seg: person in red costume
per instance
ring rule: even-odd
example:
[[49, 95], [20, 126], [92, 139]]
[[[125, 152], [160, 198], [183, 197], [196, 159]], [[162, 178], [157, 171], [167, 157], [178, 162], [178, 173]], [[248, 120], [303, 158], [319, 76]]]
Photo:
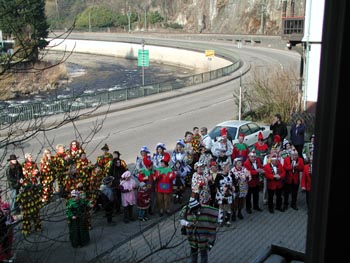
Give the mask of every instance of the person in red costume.
[[[148, 214], [152, 215], [154, 210], [155, 204], [155, 185], [154, 180], [155, 170], [153, 167], [153, 162], [150, 156], [144, 156], [142, 161], [144, 165], [144, 167], [140, 169], [139, 173], [137, 178], [140, 183], [142, 182], [146, 184], [147, 189], [151, 190], [150, 191], [150, 202], [148, 210]], [[145, 217], [147, 214], [146, 212]]]
[[264, 165], [264, 170], [267, 183], [268, 201], [268, 205], [269, 211], [270, 213], [274, 213], [274, 197], [276, 194], [276, 208], [277, 210], [282, 211], [282, 187], [283, 185], [282, 180], [284, 179], [285, 175], [285, 171], [281, 163], [279, 162], [277, 154], [273, 154], [270, 158], [271, 162]]
[[237, 158], [241, 158], [243, 163], [245, 162], [245, 161], [248, 157], [249, 151], [250, 153], [249, 146], [245, 143], [244, 142], [245, 134], [241, 133], [238, 138], [239, 142], [237, 143], [233, 146], [232, 159], [233, 160]]
[[252, 213], [252, 209], [251, 211], [252, 205], [251, 201], [253, 198], [253, 209], [257, 211], [262, 211], [262, 210], [259, 206], [259, 192], [261, 181], [261, 177], [263, 176], [264, 172], [263, 166], [261, 161], [260, 160], [257, 156], [254, 150], [252, 150], [249, 154], [249, 158], [244, 162], [244, 166], [250, 173], [252, 178], [248, 183], [248, 192], [246, 198], [246, 210], [248, 214]]
[[291, 156], [286, 157], [284, 160], [284, 164], [283, 166], [286, 172], [285, 182], [283, 187], [284, 191], [284, 205], [283, 209], [286, 210], [288, 209], [289, 201], [289, 196], [291, 193], [291, 206], [294, 210], [298, 210], [296, 203], [297, 203], [297, 196], [299, 188], [299, 184], [302, 172], [304, 171], [304, 163], [303, 158], [299, 157], [297, 149], [293, 149], [291, 153]]
[[264, 138], [262, 132], [259, 132], [258, 136], [258, 140], [253, 146], [254, 151], [255, 149], [256, 156], [259, 160], [260, 158], [261, 163], [263, 163], [263, 161], [266, 155], [268, 154], [269, 148], [267, 144], [267, 143], [264, 142]]
[[169, 215], [171, 214], [170, 207], [173, 188], [172, 181], [176, 178], [176, 174], [174, 172], [170, 166], [169, 168], [170, 154], [166, 152], [165, 151], [163, 159], [161, 161], [161, 167], [156, 170], [154, 178], [155, 178], [156, 184], [157, 202], [160, 216], [164, 216], [164, 211]]

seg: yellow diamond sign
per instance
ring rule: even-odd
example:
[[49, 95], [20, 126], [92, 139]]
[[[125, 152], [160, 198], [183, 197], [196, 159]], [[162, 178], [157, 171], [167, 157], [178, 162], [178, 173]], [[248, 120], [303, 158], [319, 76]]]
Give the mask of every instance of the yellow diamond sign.
[[213, 50], [205, 50], [205, 56], [207, 57], [211, 57], [215, 56], [215, 51]]

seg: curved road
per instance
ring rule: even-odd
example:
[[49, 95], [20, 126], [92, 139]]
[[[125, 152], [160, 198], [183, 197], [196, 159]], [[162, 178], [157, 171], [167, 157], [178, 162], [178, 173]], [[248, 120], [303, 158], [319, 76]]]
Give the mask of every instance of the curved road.
[[[50, 141], [52, 146], [62, 142], [69, 146], [69, 142], [77, 137], [81, 141], [89, 141], [88, 137], [94, 124], [104, 119], [102, 128], [86, 146], [90, 161], [95, 162], [96, 158], [101, 153], [100, 149], [105, 142], [110, 146], [110, 151], [119, 150], [122, 154], [122, 158], [129, 164], [134, 162], [141, 146], [146, 144], [153, 152], [155, 145], [159, 142], [165, 143], [168, 150], [172, 150], [177, 139], [182, 138], [187, 130], [191, 131], [194, 126], [207, 126], [209, 129], [221, 121], [237, 118], [238, 114], [236, 102], [233, 97], [234, 90], [239, 88], [239, 78], [212, 88], [163, 101], [111, 113], [107, 115], [76, 121], [74, 129], [72, 124], [67, 125], [34, 140], [27, 144], [24, 150], [36, 153], [40, 151], [43, 141]], [[300, 63], [300, 57], [296, 52], [256, 47], [245, 47], [238, 49], [229, 44], [214, 42], [213, 47], [220, 45], [237, 53], [246, 66], [256, 67], [263, 72], [270, 72], [276, 69], [292, 67], [297, 73]], [[242, 78], [243, 85], [248, 82], [252, 72], [248, 71]], [[131, 105], [133, 100], [125, 103]]]

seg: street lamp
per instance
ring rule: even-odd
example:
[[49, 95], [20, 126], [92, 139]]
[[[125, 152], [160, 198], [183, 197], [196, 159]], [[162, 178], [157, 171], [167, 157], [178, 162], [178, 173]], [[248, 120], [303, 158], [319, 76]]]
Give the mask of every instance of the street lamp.
[[127, 12], [128, 20], [128, 33], [132, 32], [131, 31], [130, 23], [131, 11], [129, 11]]

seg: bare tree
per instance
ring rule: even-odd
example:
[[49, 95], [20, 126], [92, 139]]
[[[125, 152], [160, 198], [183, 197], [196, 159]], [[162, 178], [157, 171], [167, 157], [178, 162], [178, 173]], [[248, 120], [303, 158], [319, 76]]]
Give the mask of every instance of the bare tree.
[[[252, 77], [248, 79], [243, 79], [242, 84], [242, 115], [244, 119], [250, 118], [254, 120], [270, 122], [269, 121], [274, 113], [279, 112], [284, 120], [289, 120], [292, 113], [300, 110], [302, 95], [298, 84], [299, 82], [297, 73], [290, 67], [286, 70], [277, 67], [273, 69], [259, 68], [255, 68], [251, 69]], [[235, 89], [234, 96], [238, 106], [239, 100], [239, 89]]]

